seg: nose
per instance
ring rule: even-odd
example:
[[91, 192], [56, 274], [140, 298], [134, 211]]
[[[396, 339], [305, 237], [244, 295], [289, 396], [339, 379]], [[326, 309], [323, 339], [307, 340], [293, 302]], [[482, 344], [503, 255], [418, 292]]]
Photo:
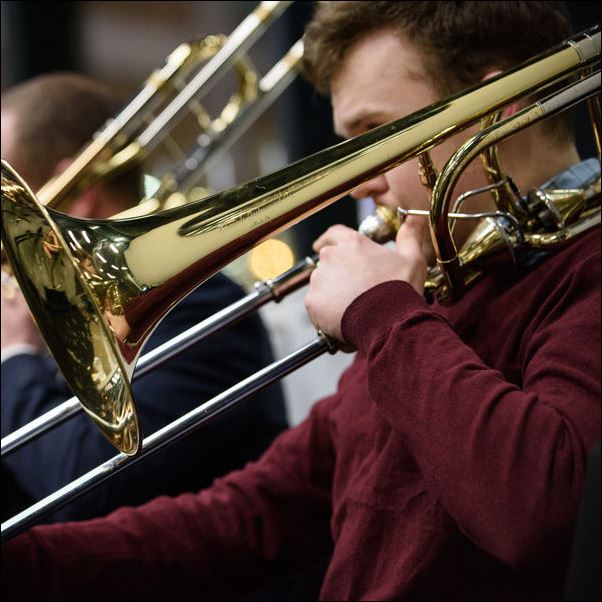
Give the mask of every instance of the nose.
[[384, 175], [380, 175], [369, 180], [362, 184], [351, 192], [352, 197], [357, 200], [367, 197], [371, 197], [376, 201], [378, 197], [386, 193], [389, 189], [387, 181]]

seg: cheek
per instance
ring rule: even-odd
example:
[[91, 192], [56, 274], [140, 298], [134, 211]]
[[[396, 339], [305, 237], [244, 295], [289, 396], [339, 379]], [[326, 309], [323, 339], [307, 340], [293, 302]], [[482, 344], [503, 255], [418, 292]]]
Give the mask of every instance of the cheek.
[[[477, 157], [461, 173], [452, 192], [452, 201], [456, 199], [462, 193], [482, 187], [488, 184], [486, 175], [479, 157]], [[431, 154], [436, 167], [439, 173], [444, 168], [447, 161], [458, 149], [460, 146], [468, 137], [465, 132], [463, 134], [455, 136], [436, 147]], [[491, 198], [487, 195], [478, 195], [470, 200], [465, 207], [467, 208], [477, 203], [482, 204], [481, 202], [484, 196]]]
[[424, 209], [428, 209], [429, 199], [427, 190], [421, 182], [419, 172], [419, 165], [418, 160], [410, 160], [389, 173], [388, 180], [391, 192], [399, 204], [407, 208]]
[[[480, 158], [476, 158], [461, 174], [451, 195], [452, 205], [461, 194], [484, 187], [489, 184]], [[462, 205], [462, 211], [469, 213], [476, 213], [491, 210], [495, 208], [495, 204], [492, 196], [489, 191], [467, 197]], [[466, 222], [467, 226], [472, 224], [471, 230], [475, 222]]]

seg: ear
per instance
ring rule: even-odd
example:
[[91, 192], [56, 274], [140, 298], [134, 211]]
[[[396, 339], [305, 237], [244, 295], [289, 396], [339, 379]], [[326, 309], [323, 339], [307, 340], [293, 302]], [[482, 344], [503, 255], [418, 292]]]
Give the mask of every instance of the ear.
[[[514, 114], [518, 112], [522, 108], [518, 102], [515, 102], [509, 105], [508, 105], [502, 110], [501, 119], [507, 118]], [[486, 72], [481, 81], [483, 82], [496, 76], [503, 72], [499, 69], [491, 69]]]

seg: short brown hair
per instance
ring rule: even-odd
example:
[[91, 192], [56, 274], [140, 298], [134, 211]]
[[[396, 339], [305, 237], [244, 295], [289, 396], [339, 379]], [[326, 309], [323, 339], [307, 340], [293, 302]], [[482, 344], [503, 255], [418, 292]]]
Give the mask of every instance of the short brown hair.
[[[10, 114], [14, 120], [11, 131], [14, 145], [14, 155], [11, 160], [17, 170], [34, 190], [38, 189], [52, 177], [56, 166], [62, 159], [74, 157], [92, 138], [93, 134], [104, 125], [107, 120], [115, 116], [125, 104], [123, 98], [106, 85], [76, 73], [56, 72], [35, 77], [10, 89], [2, 95], [1, 106], [3, 114]], [[113, 193], [133, 202], [138, 196], [139, 171], [134, 169], [132, 173], [125, 173], [106, 185]]]
[[[566, 2], [514, 1], [368, 1], [320, 2], [312, 19], [306, 28], [303, 67], [304, 74], [319, 92], [328, 95], [332, 81], [349, 49], [361, 39], [375, 31], [387, 29], [399, 33], [416, 46], [423, 56], [423, 65], [433, 84], [442, 97], [450, 95], [479, 82], [490, 68], [508, 69], [559, 43], [571, 35], [572, 31]], [[565, 124], [563, 136], [570, 134]]]

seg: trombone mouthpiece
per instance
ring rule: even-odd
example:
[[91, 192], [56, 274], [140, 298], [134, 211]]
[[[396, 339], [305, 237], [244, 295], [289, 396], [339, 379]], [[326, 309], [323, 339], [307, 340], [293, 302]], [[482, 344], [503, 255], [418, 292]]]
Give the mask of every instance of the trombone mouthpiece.
[[367, 236], [376, 242], [380, 243], [384, 243], [394, 239], [401, 224], [400, 220], [397, 214], [388, 208], [378, 205], [375, 212], [363, 219], [358, 228], [359, 232]]

